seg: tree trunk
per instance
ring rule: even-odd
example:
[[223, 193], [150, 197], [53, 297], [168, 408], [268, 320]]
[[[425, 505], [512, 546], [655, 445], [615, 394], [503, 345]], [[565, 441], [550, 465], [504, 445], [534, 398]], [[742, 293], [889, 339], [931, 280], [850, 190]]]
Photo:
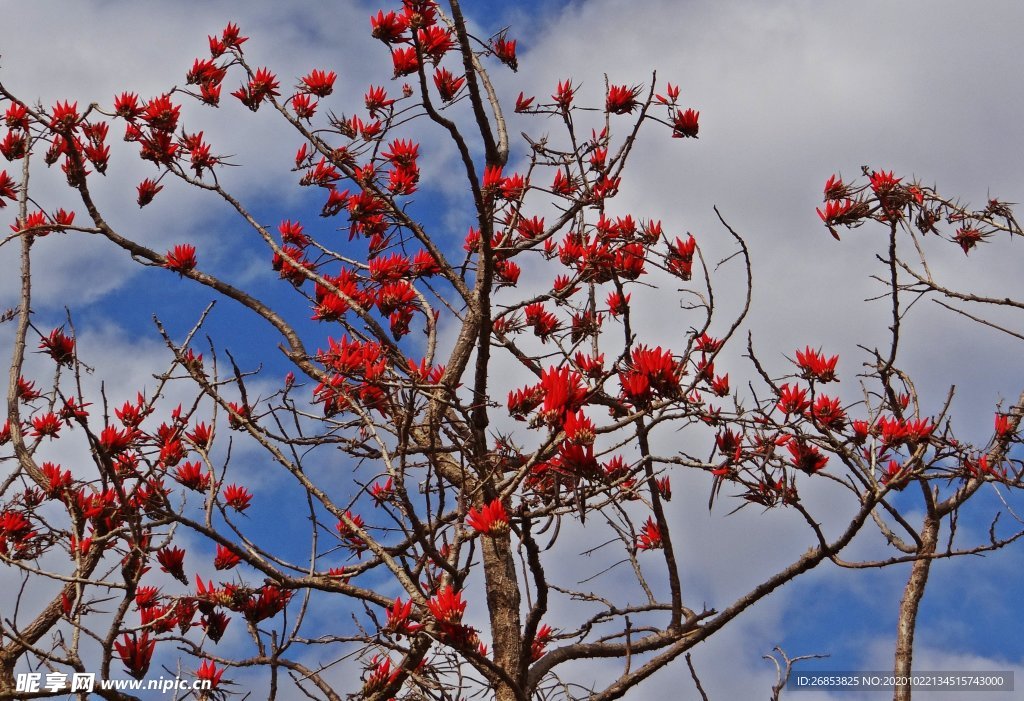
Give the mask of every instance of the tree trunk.
[[[494, 663], [513, 679], [517, 676], [522, 646], [520, 614], [520, 594], [516, 573], [511, 538], [507, 535], [483, 539], [483, 558], [487, 601], [491, 627]], [[504, 682], [496, 682], [495, 697], [497, 701], [514, 701], [520, 696]]]
[[[933, 556], [936, 550], [940, 521], [936, 518], [930, 516], [926, 518], [921, 536], [922, 540], [918, 553], [919, 559], [915, 560], [900, 603], [898, 619], [894, 666], [894, 675], [897, 679], [911, 676], [916, 620], [920, 603], [924, 594]], [[893, 701], [911, 701], [912, 689], [909, 685], [899, 686], [894, 687]]]

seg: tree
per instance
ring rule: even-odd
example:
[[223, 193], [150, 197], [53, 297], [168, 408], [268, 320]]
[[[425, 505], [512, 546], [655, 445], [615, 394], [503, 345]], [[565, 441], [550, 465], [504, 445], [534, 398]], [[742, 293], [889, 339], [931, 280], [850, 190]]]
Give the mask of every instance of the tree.
[[[48, 600], [1, 623], [0, 692], [17, 698], [15, 671], [29, 665], [145, 678], [159, 654], [227, 694], [230, 680], [259, 667], [274, 697], [292, 684], [317, 697], [416, 698], [618, 698], [711, 636], [774, 591], [827, 561], [851, 568], [911, 564], [897, 623], [896, 673], [911, 670], [914, 626], [930, 568], [938, 559], [999, 549], [1021, 535], [993, 520], [988, 540], [963, 542], [955, 527], [964, 505], [986, 487], [1005, 495], [1021, 486], [1021, 464], [1014, 454], [1024, 397], [995, 410], [994, 430], [983, 444], [956, 436], [946, 408], [924, 406], [898, 354], [905, 315], [917, 297], [937, 297], [990, 324], [965, 306], [1020, 309], [1018, 301], [957, 291], [931, 274], [924, 252], [946, 240], [968, 252], [997, 233], [1021, 234], [1010, 207], [995, 199], [977, 211], [887, 171], [866, 169], [863, 183], [829, 179], [819, 216], [832, 233], [863, 225], [888, 233], [881, 257], [891, 316], [888, 344], [868, 351], [858, 400], [842, 400], [832, 382], [857, 376], [834, 355], [808, 345], [783, 362], [761, 359], [742, 334], [754, 279], [745, 241], [721, 218], [733, 248], [723, 265], [740, 268], [746, 302], [730, 316], [716, 300], [713, 267], [693, 235], [665, 231], [653, 213], [618, 211], [615, 201], [640, 130], [657, 130], [680, 149], [699, 135], [700, 115], [672, 84], [606, 85], [604, 105], [580, 107], [571, 77], [545, 97], [500, 97], [487, 70], [516, 69], [516, 43], [507, 33], [475, 37], [458, 4], [407, 0], [402, 8], [373, 14], [370, 26], [400, 90], [371, 84], [360, 102], [334, 101], [334, 71], [313, 69], [289, 91], [274, 72], [249, 61], [250, 47], [234, 24], [210, 38], [210, 56], [195, 59], [184, 85], [147, 100], [125, 91], [108, 106], [35, 105], [1, 88], [7, 128], [0, 150], [16, 166], [0, 177], [0, 202], [18, 209], [7, 245], [21, 247], [22, 298], [8, 318], [14, 349], [8, 394], [0, 555]], [[89, 359], [78, 357], [72, 314], [62, 328], [36, 328], [32, 316], [33, 250], [44, 236], [99, 236], [156, 275], [175, 275], [251, 312], [277, 334], [282, 356], [251, 367], [234, 359], [246, 334], [207, 332], [205, 313], [182, 338], [158, 325], [170, 354], [168, 370], [132, 398], [85, 392]], [[282, 281], [304, 303], [298, 313], [274, 291], [233, 281], [204, 266], [205, 251], [187, 240], [163, 253], [109, 219], [93, 193], [112, 156], [107, 133], [123, 121], [126, 141], [157, 170], [130, 195], [144, 208], [169, 187], [194, 187], [233, 211]], [[690, 599], [682, 584], [684, 559], [670, 509], [672, 475], [704, 473], [714, 509], [744, 507], [797, 516], [806, 525], [805, 551], [743, 596], [709, 604]], [[291, 168], [328, 224], [299, 223], [305, 209], [275, 225], [221, 184], [231, 160], [180, 117], [186, 99], [217, 107], [226, 81], [242, 81], [224, 108], [275, 111], [300, 145]], [[420, 161], [453, 148], [468, 235], [456, 243], [428, 198], [436, 184], [422, 181]], [[674, 345], [654, 346], [636, 308], [679, 299]], [[57, 210], [29, 192], [57, 164], [76, 202]], [[503, 112], [511, 105], [541, 125], [517, 153]], [[871, 560], [848, 560], [849, 544], [880, 532], [891, 551]], [[615, 674], [592, 690], [577, 671], [585, 660], [606, 660]], [[27, 352], [45, 352], [56, 369], [51, 382], [25, 374]], [[602, 575], [584, 581], [563, 565], [576, 557], [602, 563]], [[354, 654], [363, 672], [359, 680], [334, 678], [332, 666]], [[252, 464], [289, 479], [261, 492]], [[73, 467], [46, 457], [65, 444], [78, 449]], [[842, 527], [824, 526], [840, 499], [846, 504]], [[301, 517], [269, 507], [276, 502], [305, 505]], [[176, 406], [164, 397], [185, 386], [189, 399]], [[291, 369], [283, 381], [268, 377], [284, 360]], [[345, 612], [345, 620], [321, 621], [325, 611]], [[197, 542], [216, 555], [200, 561]]]

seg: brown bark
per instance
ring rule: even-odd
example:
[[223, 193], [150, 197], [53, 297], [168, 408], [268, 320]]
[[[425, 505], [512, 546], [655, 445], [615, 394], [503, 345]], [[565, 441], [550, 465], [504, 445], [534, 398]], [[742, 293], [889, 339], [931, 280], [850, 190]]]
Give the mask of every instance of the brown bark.
[[[507, 536], [492, 538], [483, 538], [483, 559], [487, 600], [492, 636], [494, 662], [514, 680], [517, 676], [522, 648], [520, 612], [520, 596], [511, 539]], [[522, 698], [521, 690], [510, 687], [508, 683], [497, 681], [495, 692], [496, 701], [515, 701]]]
[[[921, 534], [921, 544], [918, 550], [918, 558], [913, 562], [910, 576], [905, 587], [900, 604], [897, 625], [897, 635], [894, 664], [894, 675], [897, 679], [911, 675], [916, 621], [920, 603], [923, 597], [937, 544], [940, 522], [936, 517], [928, 516]], [[913, 689], [909, 685], [894, 687], [893, 701], [910, 701]]]

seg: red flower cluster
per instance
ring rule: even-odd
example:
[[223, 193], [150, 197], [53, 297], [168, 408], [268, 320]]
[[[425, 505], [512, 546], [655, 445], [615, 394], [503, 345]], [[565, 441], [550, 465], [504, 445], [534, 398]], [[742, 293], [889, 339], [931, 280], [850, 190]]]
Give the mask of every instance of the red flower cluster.
[[149, 631], [144, 631], [140, 637], [135, 634], [125, 634], [121, 641], [114, 641], [115, 651], [124, 664], [126, 670], [133, 678], [141, 680], [147, 673], [157, 640], [149, 640]]
[[645, 523], [643, 528], [637, 540], [636, 546], [638, 550], [646, 550], [661, 549], [663, 546], [663, 537], [659, 525], [654, 521], [653, 517], [649, 517]]
[[266, 68], [260, 68], [250, 77], [248, 83], [230, 94], [238, 99], [253, 112], [257, 111], [262, 103], [269, 98], [280, 96], [278, 91], [279, 85], [276, 76]]
[[423, 627], [419, 624], [415, 623], [410, 620], [412, 609], [412, 599], [403, 603], [400, 598], [396, 598], [391, 607], [386, 610], [387, 619], [385, 630], [397, 636], [410, 636]]
[[500, 536], [509, 532], [509, 517], [501, 500], [497, 498], [482, 506], [478, 509], [474, 507], [470, 508], [467, 514], [466, 523], [478, 533], [494, 537]]
[[791, 455], [791, 461], [794, 467], [809, 474], [813, 474], [824, 468], [828, 461], [828, 457], [821, 454], [818, 448], [801, 440], [790, 440], [787, 444], [787, 448]]
[[838, 355], [826, 359], [819, 350], [815, 350], [808, 346], [804, 351], [796, 350], [796, 363], [801, 371], [801, 377], [807, 380], [813, 380], [823, 383], [838, 381], [835, 374], [836, 365], [839, 359]]
[[666, 263], [669, 271], [678, 276], [685, 281], [691, 279], [693, 258], [696, 248], [696, 241], [692, 235], [688, 235], [686, 240], [684, 241], [677, 237], [673, 245], [671, 246], [666, 259]]
[[638, 86], [628, 87], [624, 85], [614, 85], [609, 87], [606, 99], [606, 109], [609, 113], [621, 115], [633, 112], [639, 104], [637, 98], [641, 91], [642, 87]]
[[640, 407], [648, 405], [653, 398], [677, 399], [680, 392], [680, 379], [683, 373], [683, 365], [674, 359], [670, 350], [663, 350], [660, 346], [654, 349], [639, 345], [632, 350], [630, 360], [623, 371], [619, 371], [619, 379], [623, 398], [635, 406]]
[[507, 40], [506, 34], [503, 31], [498, 37], [491, 42], [491, 49], [494, 55], [514, 72], [518, 70], [518, 63], [516, 53], [517, 40]]
[[454, 591], [450, 585], [445, 585], [427, 603], [427, 609], [436, 621], [443, 626], [456, 626], [460, 624], [467, 604], [462, 598], [461, 592]]

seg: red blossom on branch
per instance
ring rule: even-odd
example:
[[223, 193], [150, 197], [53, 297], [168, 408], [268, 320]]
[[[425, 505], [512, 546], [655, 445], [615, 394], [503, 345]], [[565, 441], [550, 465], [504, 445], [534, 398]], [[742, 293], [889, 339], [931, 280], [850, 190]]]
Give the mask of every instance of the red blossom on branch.
[[639, 104], [637, 98], [641, 91], [641, 86], [636, 86], [628, 87], [624, 85], [614, 85], [609, 87], [606, 99], [606, 110], [611, 113], [619, 115], [632, 113]]
[[518, 70], [518, 63], [516, 53], [517, 40], [508, 40], [503, 32], [491, 44], [491, 50], [497, 58], [514, 72]]
[[318, 69], [315, 69], [302, 78], [302, 83], [305, 89], [309, 92], [319, 97], [326, 97], [332, 93], [337, 76], [334, 71], [330, 71], [326, 72]]
[[164, 268], [183, 274], [192, 270], [197, 266], [196, 251], [194, 246], [190, 244], [179, 244], [165, 254]]
[[698, 138], [700, 113], [692, 109], [688, 109], [684, 111], [676, 113], [673, 119], [673, 132], [672, 136], [675, 138]]
[[467, 604], [462, 598], [462, 593], [456, 591], [448, 584], [439, 589], [435, 596], [427, 602], [427, 608], [433, 618], [440, 623], [452, 625], [461, 623]]
[[509, 517], [500, 499], [494, 499], [489, 503], [482, 506], [478, 509], [474, 507], [469, 509], [466, 519], [466, 524], [472, 528], [478, 533], [494, 537], [505, 535], [509, 529]]
[[155, 648], [156, 640], [150, 640], [148, 631], [144, 631], [141, 636], [134, 634], [125, 634], [121, 640], [114, 642], [114, 648], [130, 676], [136, 679], [144, 678], [149, 668], [150, 663]]
[[663, 537], [659, 525], [654, 521], [653, 517], [649, 517], [645, 523], [643, 528], [637, 540], [636, 544], [637, 550], [648, 550], [661, 549], [663, 546]]

